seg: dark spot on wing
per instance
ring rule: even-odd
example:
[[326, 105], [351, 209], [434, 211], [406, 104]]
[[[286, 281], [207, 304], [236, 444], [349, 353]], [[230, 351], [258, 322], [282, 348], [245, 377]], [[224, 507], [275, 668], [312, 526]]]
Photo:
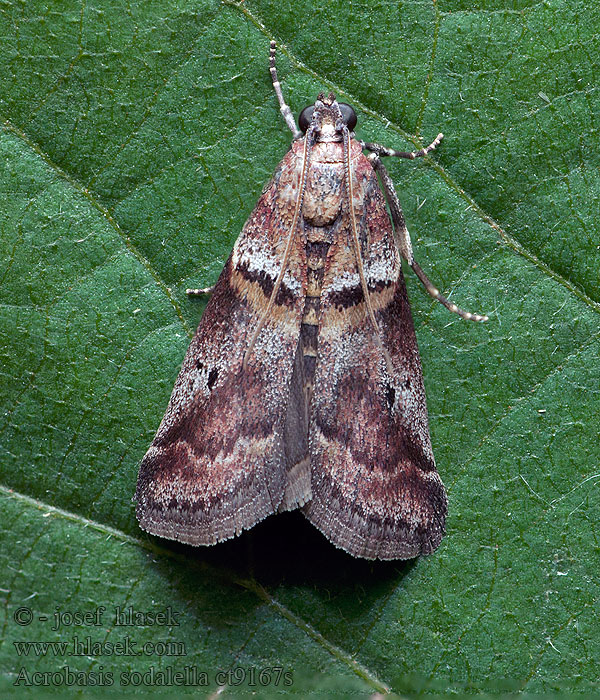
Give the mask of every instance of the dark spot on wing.
[[218, 373], [217, 369], [213, 368], [210, 372], [208, 378], [207, 387], [208, 385], [209, 392], [213, 387], [218, 377]]

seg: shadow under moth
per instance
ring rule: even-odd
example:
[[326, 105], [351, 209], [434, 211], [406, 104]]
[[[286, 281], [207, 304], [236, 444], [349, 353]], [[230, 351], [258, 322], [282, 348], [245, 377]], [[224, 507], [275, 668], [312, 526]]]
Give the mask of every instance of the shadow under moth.
[[161, 425], [140, 467], [135, 499], [140, 526], [152, 534], [195, 545], [210, 545], [231, 538], [274, 513], [298, 508], [336, 546], [356, 557], [371, 559], [404, 559], [434, 552], [444, 535], [447, 499], [432, 453], [422, 371], [401, 264], [404, 257], [432, 297], [467, 320], [484, 321], [487, 317], [463, 311], [440, 294], [415, 261], [400, 204], [380, 158], [390, 156], [412, 159], [426, 155], [441, 142], [442, 133], [427, 147], [409, 154], [355, 139], [356, 114], [350, 106], [323, 95], [300, 113], [298, 127], [284, 99], [275, 66], [275, 42], [271, 42], [270, 71], [281, 112], [295, 139], [247, 221], [213, 290], [187, 290], [192, 294], [213, 292], [188, 350]]

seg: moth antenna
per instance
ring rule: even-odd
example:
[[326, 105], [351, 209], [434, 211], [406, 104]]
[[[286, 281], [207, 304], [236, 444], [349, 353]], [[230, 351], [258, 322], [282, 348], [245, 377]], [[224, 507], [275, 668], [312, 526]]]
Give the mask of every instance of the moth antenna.
[[401, 207], [389, 175], [376, 152], [372, 152], [368, 157], [375, 170], [379, 174], [390, 210], [392, 218], [396, 244], [400, 253], [408, 263], [424, 286], [427, 292], [450, 311], [457, 314], [464, 319], [477, 322], [487, 321], [489, 316], [465, 311], [444, 297], [430, 280], [414, 258], [410, 238]]
[[280, 107], [280, 111], [288, 127], [292, 132], [294, 139], [300, 138], [303, 134], [298, 128], [290, 108], [286, 103], [282, 92], [281, 85], [278, 79], [276, 68], [276, 43], [273, 39], [270, 44], [270, 56], [269, 61], [271, 78], [273, 87], [277, 96]]
[[354, 211], [353, 200], [354, 187], [353, 189], [349, 143], [349, 133], [346, 127], [343, 132], [343, 141], [345, 172], [347, 187], [349, 212], [351, 224], [353, 245], [355, 250], [356, 262], [366, 307], [367, 315], [372, 325], [379, 345], [386, 362], [387, 371], [391, 378], [394, 374], [391, 359], [382, 341], [379, 326], [375, 317], [366, 280], [360, 247], [360, 243]]
[[478, 322], [483, 322], [488, 320], [489, 316], [469, 312], [462, 309], [442, 295], [429, 279], [417, 262], [413, 259], [409, 264], [431, 297], [438, 301], [450, 311], [457, 314], [463, 319]]
[[252, 336], [245, 354], [242, 367], [243, 365], [244, 372], [247, 368], [248, 359], [260, 332], [264, 326], [273, 306], [287, 268], [302, 206], [304, 198], [310, 153], [309, 141], [312, 145], [313, 130], [309, 130], [306, 135], [304, 146], [302, 168], [301, 172], [299, 193], [283, 257], [282, 264], [266, 308], [259, 321]]

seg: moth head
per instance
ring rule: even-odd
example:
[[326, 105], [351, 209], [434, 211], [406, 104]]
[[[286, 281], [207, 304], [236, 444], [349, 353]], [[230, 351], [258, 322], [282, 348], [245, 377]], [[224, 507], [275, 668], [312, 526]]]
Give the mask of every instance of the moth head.
[[300, 114], [298, 121], [301, 131], [306, 134], [309, 129], [315, 134], [316, 141], [342, 141], [344, 129], [352, 133], [357, 123], [356, 113], [350, 105], [337, 102], [333, 93], [326, 97], [321, 93], [314, 104], [304, 108]]

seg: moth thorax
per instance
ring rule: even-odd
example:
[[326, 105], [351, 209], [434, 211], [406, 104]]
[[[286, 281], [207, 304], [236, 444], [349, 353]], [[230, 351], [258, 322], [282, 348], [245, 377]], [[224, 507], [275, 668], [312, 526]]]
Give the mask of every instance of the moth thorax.
[[339, 149], [341, 154], [341, 144], [316, 144], [313, 150], [316, 159], [312, 163], [307, 177], [302, 210], [303, 219], [307, 224], [318, 227], [330, 226], [337, 219], [341, 212], [344, 192], [344, 173], [342, 161], [330, 161], [330, 163], [320, 157], [331, 150]]

